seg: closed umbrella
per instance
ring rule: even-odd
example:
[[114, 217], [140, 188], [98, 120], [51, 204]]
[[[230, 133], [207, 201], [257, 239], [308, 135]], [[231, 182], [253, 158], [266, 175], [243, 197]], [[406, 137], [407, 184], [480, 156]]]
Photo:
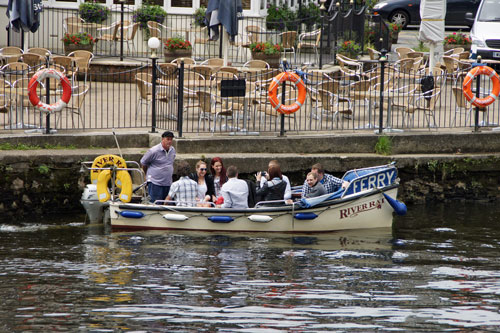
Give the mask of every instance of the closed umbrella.
[[38, 29], [40, 24], [39, 17], [39, 13], [41, 12], [42, 8], [41, 0], [9, 0], [7, 10], [7, 16], [9, 19], [9, 23], [13, 30], [17, 32], [23, 31], [24, 32], [29, 32], [27, 31], [36, 32]]
[[430, 69], [429, 73], [432, 73], [432, 69], [435, 64], [435, 52], [436, 46], [440, 45], [444, 39], [445, 22], [444, 21], [446, 14], [446, 0], [421, 0], [420, 9], [420, 13], [421, 21], [418, 39], [423, 42], [426, 42], [430, 44], [430, 48], [429, 63]]
[[[219, 37], [218, 34], [219, 24], [222, 24], [230, 38], [232, 42], [238, 34], [238, 17], [239, 13], [242, 13], [242, 5], [241, 0], [209, 0], [207, 7], [206, 16], [209, 28], [209, 32], [211, 40], [215, 40]], [[224, 65], [227, 65], [227, 41], [224, 34], [223, 40], [224, 60]]]

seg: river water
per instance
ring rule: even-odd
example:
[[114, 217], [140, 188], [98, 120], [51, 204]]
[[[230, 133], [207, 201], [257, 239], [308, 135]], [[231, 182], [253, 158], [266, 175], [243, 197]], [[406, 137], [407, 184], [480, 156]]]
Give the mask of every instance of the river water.
[[17, 226], [6, 224], [0, 225], [0, 331], [46, 332], [51, 331], [118, 332], [211, 331], [233, 332], [326, 331], [368, 331], [379, 330], [432, 331], [453, 330], [500, 331], [500, 261], [498, 257], [500, 245], [500, 208], [498, 204], [455, 203], [435, 206], [411, 206], [407, 216], [394, 218], [394, 228], [343, 232], [311, 236], [193, 233], [148, 231], [144, 232], [113, 233], [100, 225], [85, 225], [81, 216], [67, 217], [57, 222], [50, 220]]

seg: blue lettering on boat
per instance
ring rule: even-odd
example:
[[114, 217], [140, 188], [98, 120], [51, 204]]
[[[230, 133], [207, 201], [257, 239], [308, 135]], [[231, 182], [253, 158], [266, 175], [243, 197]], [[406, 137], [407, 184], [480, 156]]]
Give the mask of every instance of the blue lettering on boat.
[[359, 178], [352, 181], [350, 185], [347, 189], [345, 195], [356, 193], [374, 188], [382, 188], [388, 186], [394, 182], [397, 174], [394, 168], [393, 170], [386, 170], [369, 175], [364, 176]]

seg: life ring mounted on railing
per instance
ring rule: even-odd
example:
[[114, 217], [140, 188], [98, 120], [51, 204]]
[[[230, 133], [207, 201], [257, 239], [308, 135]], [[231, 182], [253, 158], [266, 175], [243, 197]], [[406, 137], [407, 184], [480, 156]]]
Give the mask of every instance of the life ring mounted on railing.
[[[307, 92], [304, 82], [297, 74], [289, 72], [283, 72], [274, 77], [271, 83], [270, 83], [268, 92], [269, 96], [269, 100], [274, 109], [280, 113], [285, 114], [291, 114], [299, 110], [305, 101]], [[285, 81], [291, 81], [298, 90], [298, 95], [297, 99], [293, 104], [289, 105], [282, 104], [279, 100], [277, 94], [278, 86]]]
[[[58, 71], [54, 69], [42, 69], [37, 71], [30, 80], [28, 86], [28, 96], [30, 101], [33, 106], [37, 107], [40, 111], [49, 112], [57, 112], [62, 110], [69, 102], [71, 98], [72, 90], [71, 85], [68, 79], [65, 75]], [[39, 83], [48, 78], [53, 78], [59, 80], [63, 89], [63, 93], [60, 99], [56, 103], [50, 104], [43, 103], [38, 96], [36, 91]]]
[[[500, 78], [498, 74], [490, 67], [486, 66], [477, 66], [470, 70], [467, 74], [463, 82], [463, 93], [466, 99], [472, 104], [480, 108], [484, 108], [491, 104], [498, 99], [500, 92]], [[483, 98], [476, 97], [472, 90], [472, 83], [474, 78], [480, 75], [487, 75], [492, 82], [493, 86], [491, 93], [487, 96]]]

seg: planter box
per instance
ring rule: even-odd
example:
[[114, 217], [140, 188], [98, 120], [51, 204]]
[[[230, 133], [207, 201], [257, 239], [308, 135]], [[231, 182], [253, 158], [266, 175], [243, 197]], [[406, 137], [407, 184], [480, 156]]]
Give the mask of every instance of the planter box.
[[281, 53], [271, 55], [267, 55], [263, 53], [259, 52], [255, 53], [256, 52], [252, 52], [252, 59], [257, 60], [262, 60], [268, 63], [271, 68], [279, 68], [280, 63]]
[[168, 63], [175, 59], [180, 58], [191, 58], [192, 54], [192, 49], [188, 50], [184, 49], [179, 49], [177, 50], [164, 50], [164, 61]]
[[93, 45], [82, 45], [68, 44], [64, 44], [64, 51], [66, 56], [70, 53], [74, 51], [81, 50], [90, 51], [88, 52], [93, 52]]
[[467, 45], [451, 44], [445, 44], [444, 43], [443, 48], [445, 52], [451, 49], [458, 48], [464, 48], [465, 51], [470, 51], [471, 47], [471, 44]]

